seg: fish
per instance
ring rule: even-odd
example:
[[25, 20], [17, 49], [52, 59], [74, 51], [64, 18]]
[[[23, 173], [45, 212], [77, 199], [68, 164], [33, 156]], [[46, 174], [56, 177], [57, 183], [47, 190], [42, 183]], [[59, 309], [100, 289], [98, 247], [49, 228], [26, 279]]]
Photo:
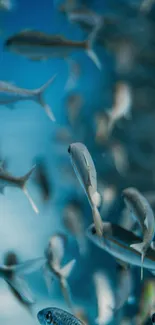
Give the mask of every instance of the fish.
[[[143, 267], [143, 261], [148, 248], [149, 248], [151, 243], [153, 240], [155, 232], [155, 220], [153, 212], [151, 207], [148, 201], [147, 200], [137, 189], [133, 188], [128, 188], [123, 190], [122, 194], [126, 205], [129, 210], [139, 223], [143, 233], [143, 240], [139, 242], [141, 243], [132, 244], [131, 247], [141, 253], [141, 257], [142, 265]], [[143, 277], [143, 268], [142, 266], [141, 273], [141, 280]]]
[[153, 278], [150, 278], [145, 281], [141, 289], [139, 302], [138, 307], [138, 311], [134, 318], [135, 323], [139, 325], [141, 325], [146, 324], [147, 320], [153, 316], [155, 308], [155, 298], [154, 294], [155, 286], [155, 282]]
[[98, 145], [103, 145], [104, 142], [105, 144], [108, 138], [108, 119], [107, 114], [101, 112], [97, 112], [95, 115], [94, 122], [95, 122], [96, 132], [95, 137], [95, 141], [97, 144]]
[[98, 271], [93, 274], [93, 280], [94, 282], [96, 295], [98, 308], [98, 315], [95, 321], [96, 324], [101, 325], [109, 323], [112, 318], [113, 314], [112, 306], [114, 305], [114, 297], [111, 282], [110, 284], [110, 280], [107, 274], [102, 271]]
[[10, 107], [10, 104], [15, 104], [15, 103], [20, 101], [31, 100], [38, 103], [40, 105], [41, 105], [47, 115], [50, 119], [50, 120], [55, 121], [55, 118], [53, 113], [51, 110], [49, 105], [45, 103], [43, 96], [45, 91], [49, 86], [52, 82], [53, 83], [57, 75], [55, 75], [47, 81], [44, 85], [37, 89], [31, 90], [18, 87], [8, 82], [4, 81], [0, 81], [0, 105], [5, 105]]
[[96, 31], [93, 31], [89, 36], [88, 40], [82, 41], [73, 41], [66, 38], [62, 35], [52, 35], [42, 32], [35, 30], [24, 30], [7, 39], [4, 46], [8, 50], [14, 52], [32, 60], [36, 61], [45, 60], [52, 58], [59, 58], [63, 59], [69, 57], [69, 54], [75, 51], [80, 50], [84, 50], [97, 67], [101, 70], [101, 64], [97, 56], [92, 48], [96, 38]]
[[65, 101], [68, 119], [72, 127], [74, 127], [75, 124], [78, 118], [82, 107], [84, 103], [84, 100], [80, 93], [73, 92], [72, 94], [68, 95]]
[[66, 236], [60, 233], [56, 233], [56, 234], [52, 236], [49, 242], [47, 249], [45, 250], [45, 254], [46, 262], [43, 269], [44, 276], [47, 288], [50, 294], [51, 282], [53, 275], [57, 277], [60, 283], [61, 290], [65, 300], [68, 306], [73, 312], [74, 314], [74, 310], [71, 299], [69, 287], [67, 282], [67, 278], [68, 278], [75, 264], [76, 260], [74, 259], [73, 259], [64, 266], [63, 267], [61, 266], [62, 260], [64, 256], [65, 250], [66, 240]]
[[111, 108], [108, 112], [107, 110], [107, 114], [109, 118], [109, 126], [108, 124], [109, 131], [109, 135], [110, 135], [117, 121], [121, 119], [123, 117], [130, 120], [131, 118], [131, 112], [132, 100], [132, 96], [131, 89], [127, 83], [123, 82], [117, 82], [115, 86], [114, 99], [114, 103], [112, 109]]
[[0, 0], [0, 11], [11, 11], [12, 10], [14, 6], [12, 1], [10, 0]]
[[38, 320], [41, 325], [45, 325], [52, 324], [59, 325], [60, 323], [66, 325], [71, 325], [69, 324], [76, 325], [84, 325], [84, 323], [82, 322], [77, 318], [73, 315], [61, 309], [54, 307], [48, 307], [50, 308], [46, 308], [40, 311], [39, 312], [37, 315]]
[[85, 234], [84, 222], [83, 217], [83, 213], [82, 209], [81, 204], [82, 203], [77, 200], [72, 200], [65, 206], [63, 214], [63, 222], [66, 228], [76, 239], [78, 244], [80, 256], [86, 256], [88, 249], [87, 240]]
[[80, 183], [86, 194], [92, 210], [95, 225], [98, 236], [102, 236], [102, 220], [98, 210], [99, 205], [100, 207], [101, 199], [100, 195], [97, 191], [97, 178], [95, 166], [90, 154], [85, 145], [81, 143], [72, 143], [74, 144], [70, 144], [68, 148], [68, 152], [70, 156], [72, 165], [76, 175], [79, 180]]
[[148, 13], [150, 10], [151, 12], [151, 10], [154, 5], [155, 1], [153, 0], [142, 0], [140, 7], [140, 11], [144, 13]]
[[[33, 260], [29, 260], [25, 262], [18, 264], [15, 263], [17, 262], [13, 256], [9, 256], [6, 261], [4, 265], [0, 265], [0, 278], [3, 278], [6, 282], [12, 291], [16, 296], [17, 297], [18, 295], [18, 299], [22, 300], [23, 303], [31, 305], [35, 303], [32, 293], [28, 286], [23, 278], [23, 275], [32, 273], [40, 268], [41, 268], [45, 261], [45, 259], [43, 258], [37, 258]], [[11, 259], [11, 264], [10, 262]], [[13, 261], [13, 266], [12, 264]]]
[[80, 320], [81, 320], [83, 324], [88, 325], [89, 325], [88, 316], [87, 318], [88, 314], [87, 316], [85, 309], [80, 307], [81, 308], [76, 308], [75, 313], [74, 315]]
[[128, 154], [126, 149], [124, 145], [118, 142], [114, 142], [111, 146], [111, 153], [114, 161], [115, 167], [117, 171], [120, 175], [125, 176], [129, 168], [129, 163]]
[[45, 164], [43, 159], [42, 158], [38, 158], [36, 162], [36, 179], [37, 183], [40, 187], [42, 194], [43, 198], [45, 201], [49, 200], [51, 193], [51, 188], [49, 180], [47, 173]]
[[[134, 243], [139, 243], [140, 238], [130, 231], [122, 228], [123, 227], [108, 222], [104, 222], [103, 227], [104, 231], [101, 238], [98, 236], [94, 224], [90, 225], [86, 231], [86, 236], [96, 245], [114, 257], [114, 258], [133, 266], [141, 267], [141, 254], [130, 246]], [[153, 275], [155, 270], [155, 251], [150, 247], [147, 251], [143, 264], [143, 267], [149, 270]]]
[[39, 212], [39, 211], [33, 200], [30, 195], [27, 188], [27, 183], [36, 166], [34, 165], [25, 175], [20, 177], [16, 177], [10, 174], [9, 172], [2, 169], [0, 169], [0, 193], [4, 195], [4, 191], [5, 187], [15, 187], [21, 189], [24, 193], [29, 201], [35, 213], [38, 214]]

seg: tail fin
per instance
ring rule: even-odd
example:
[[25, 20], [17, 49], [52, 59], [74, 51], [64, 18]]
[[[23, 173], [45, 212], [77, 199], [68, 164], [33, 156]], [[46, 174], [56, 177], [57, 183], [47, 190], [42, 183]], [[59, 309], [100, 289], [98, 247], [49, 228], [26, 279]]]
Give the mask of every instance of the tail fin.
[[103, 232], [103, 228], [102, 219], [98, 210], [96, 206], [94, 205], [93, 204], [92, 210], [94, 222], [97, 234], [101, 237]]
[[144, 248], [144, 244], [142, 241], [142, 243], [130, 245], [130, 247], [134, 249], [140, 253], [141, 253], [141, 281], [143, 278], [143, 263], [145, 255]]
[[74, 259], [72, 260], [68, 263], [62, 268], [61, 267], [60, 273], [61, 277], [66, 278], [64, 279], [68, 278], [76, 262], [76, 260]]
[[43, 107], [48, 117], [53, 121], [55, 121], [55, 118], [53, 112], [51, 110], [50, 106], [44, 102], [43, 95], [45, 91], [48, 87], [55, 79], [57, 75], [55, 75], [50, 79], [42, 86], [38, 89], [33, 91], [34, 97], [35, 95], [35, 100]]
[[92, 48], [93, 48], [94, 43], [96, 40], [97, 34], [99, 30], [101, 27], [101, 21], [93, 30], [88, 39], [86, 43], [86, 48], [87, 48], [86, 50], [87, 54], [97, 67], [100, 71], [102, 68], [102, 66], [100, 61], [98, 57], [95, 52], [94, 52]]
[[20, 179], [21, 187], [24, 193], [28, 199], [33, 209], [37, 214], [39, 213], [38, 209], [35, 204], [28, 191], [26, 187], [26, 184], [30, 177], [36, 166], [34, 165], [28, 173]]

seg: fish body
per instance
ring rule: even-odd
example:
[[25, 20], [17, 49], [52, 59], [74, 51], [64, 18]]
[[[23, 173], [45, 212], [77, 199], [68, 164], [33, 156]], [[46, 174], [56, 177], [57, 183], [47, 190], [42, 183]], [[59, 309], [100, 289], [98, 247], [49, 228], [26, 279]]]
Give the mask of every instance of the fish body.
[[128, 300], [132, 293], [132, 276], [131, 271], [128, 265], [126, 263], [126, 267], [123, 267], [120, 265], [119, 264], [117, 268], [118, 280], [117, 284], [118, 283], [115, 294], [115, 303], [114, 312], [115, 312], [121, 309]]
[[45, 201], [49, 199], [51, 194], [51, 189], [49, 180], [46, 169], [46, 166], [43, 160], [44, 159], [37, 159], [36, 167], [36, 180], [41, 189], [42, 194], [43, 198]]
[[98, 207], [100, 204], [101, 199], [99, 194], [97, 191], [97, 176], [95, 166], [90, 154], [85, 145], [81, 143], [74, 143], [69, 146], [68, 151], [68, 152], [70, 156], [72, 165], [76, 175], [79, 180], [79, 181], [87, 196], [89, 202], [92, 209], [94, 220], [98, 234], [101, 235], [102, 231], [102, 226], [101, 219], [100, 215], [98, 211]]
[[49, 106], [44, 101], [43, 96], [45, 91], [48, 87], [54, 80], [56, 76], [55, 74], [55, 76], [48, 80], [44, 85], [37, 89], [31, 90], [18, 87], [8, 82], [2, 81], [0, 81], [0, 105], [10, 105], [23, 100], [31, 100], [37, 102], [42, 106], [46, 113], [49, 118], [53, 121], [55, 121], [55, 118]]
[[3, 193], [5, 187], [13, 187], [20, 188], [24, 193], [28, 199], [33, 209], [36, 213], [39, 213], [38, 209], [35, 204], [28, 192], [26, 184], [35, 168], [35, 166], [33, 166], [28, 173], [21, 177], [16, 177], [12, 175], [6, 171], [1, 168], [0, 171], [0, 192]]
[[50, 58], [59, 58], [63, 59], [68, 57], [71, 53], [78, 50], [82, 50], [86, 51], [88, 55], [100, 70], [101, 66], [96, 54], [92, 51], [92, 46], [96, 38], [96, 31], [93, 31], [88, 40], [84, 41], [73, 41], [68, 39], [61, 35], [51, 35], [41, 32], [33, 30], [24, 30], [13, 36], [8, 39], [5, 44], [5, 48], [18, 54], [20, 54], [30, 59], [39, 61], [42, 60], [46, 60]]
[[[104, 233], [103, 231], [102, 237], [97, 236], [96, 230], [95, 229], [95, 225], [93, 224], [88, 228], [87, 233], [88, 238], [92, 241], [99, 247], [104, 250], [117, 259], [118, 259], [128, 264], [135, 266], [141, 267], [141, 254], [130, 246], [134, 243], [138, 243], [140, 240], [140, 238], [129, 231], [124, 229], [121, 227], [115, 224], [107, 223], [109, 222], [104, 222], [103, 225]], [[143, 267], [153, 271], [155, 270], [155, 251], [150, 247], [147, 251], [143, 264]]]
[[90, 28], [94, 28], [98, 26], [101, 21], [103, 24], [104, 19], [99, 15], [91, 10], [90, 10], [86, 8], [78, 8], [68, 12], [67, 15], [70, 22], [79, 24], [79, 25], [83, 23], [87, 25]]
[[61, 309], [59, 309], [54, 307], [50, 307], [52, 308], [47, 308], [40, 311], [37, 316], [38, 318], [39, 323], [42, 325], [46, 325], [53, 324], [58, 325], [62, 324], [67, 325], [80, 325], [85, 324], [71, 314]]

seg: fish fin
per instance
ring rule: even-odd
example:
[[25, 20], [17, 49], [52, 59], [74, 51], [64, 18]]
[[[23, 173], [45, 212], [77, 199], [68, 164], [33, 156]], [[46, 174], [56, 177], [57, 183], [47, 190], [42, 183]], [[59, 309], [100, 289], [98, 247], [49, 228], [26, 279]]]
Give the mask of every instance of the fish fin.
[[45, 102], [43, 98], [44, 93], [45, 91], [48, 87], [55, 79], [57, 75], [56, 73], [52, 78], [48, 80], [45, 84], [38, 89], [33, 91], [33, 93], [36, 97], [37, 102], [43, 107], [48, 117], [53, 121], [55, 121], [55, 118], [53, 112], [51, 110], [50, 106], [47, 104]]
[[29, 274], [34, 272], [39, 269], [44, 265], [46, 260], [44, 259], [46, 258], [40, 257], [42, 258], [38, 258], [30, 260], [20, 264], [18, 264], [14, 266], [12, 266], [12, 268], [16, 274], [20, 275], [21, 274]]
[[36, 166], [35, 164], [28, 173], [24, 176], [20, 178], [20, 185], [24, 193], [28, 199], [32, 207], [35, 212], [35, 213], [39, 213], [38, 209], [35, 204], [30, 195], [26, 187], [26, 184], [30, 177]]
[[97, 207], [100, 207], [101, 203], [101, 195], [96, 191], [92, 196], [92, 200], [93, 204]]
[[33, 299], [32, 293], [29, 287], [26, 283], [25, 280], [18, 276], [16, 276], [11, 280], [7, 278], [6, 281], [10, 287], [14, 289], [25, 301], [26, 302], [30, 304], [34, 304], [35, 302], [34, 297]]
[[53, 277], [51, 273], [46, 266], [45, 264], [43, 267], [43, 274], [46, 286], [47, 289], [49, 294], [51, 293], [51, 289], [53, 280]]
[[38, 208], [37, 207], [29, 193], [27, 189], [27, 188], [24, 187], [23, 190], [24, 193], [32, 207], [32, 208], [37, 215], [39, 212]]
[[61, 277], [66, 278], [68, 278], [76, 262], [76, 260], [74, 259], [72, 260], [68, 263], [62, 268], [61, 267], [60, 273]]
[[67, 284], [66, 278], [62, 277], [60, 279], [60, 284], [62, 293], [64, 297], [64, 299], [66, 303], [71, 310], [74, 315], [75, 313], [72, 302], [71, 297], [71, 295], [68, 283]]
[[89, 36], [88, 40], [86, 42], [86, 50], [87, 54], [97, 67], [100, 71], [102, 68], [102, 66], [100, 61], [98, 57], [92, 48], [93, 48], [93, 45], [96, 40], [97, 35], [98, 31], [98, 28], [95, 27], [91, 34]]
[[100, 236], [101, 238], [103, 231], [103, 226], [102, 219], [98, 210], [96, 206], [94, 205], [93, 204], [92, 210], [94, 222], [96, 231], [99, 237]]
[[144, 223], [144, 224], [147, 230], [148, 228], [148, 218], [146, 216]]
[[144, 252], [143, 251], [144, 246], [144, 242], [139, 243], [133, 244], [132, 244], [129, 246], [140, 253]]

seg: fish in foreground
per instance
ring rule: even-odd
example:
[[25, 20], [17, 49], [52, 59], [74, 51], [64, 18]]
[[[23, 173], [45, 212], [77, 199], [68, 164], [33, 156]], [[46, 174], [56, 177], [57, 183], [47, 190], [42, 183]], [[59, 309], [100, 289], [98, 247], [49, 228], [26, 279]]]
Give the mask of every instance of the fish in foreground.
[[23, 191], [30, 203], [32, 207], [35, 212], [35, 213], [39, 213], [38, 209], [30, 195], [27, 189], [27, 183], [31, 175], [35, 168], [35, 166], [33, 166], [28, 173], [23, 176], [19, 177], [16, 177], [12, 175], [8, 172], [2, 169], [0, 169], [0, 193], [3, 194], [5, 187], [15, 187], [19, 188]]
[[38, 320], [41, 325], [55, 324], [56, 325], [62, 324], [67, 325], [84, 325], [84, 323], [82, 322], [77, 318], [73, 315], [61, 309], [53, 307], [48, 307], [50, 308], [46, 308], [40, 311], [39, 312], [37, 315]]
[[98, 236], [102, 236], [103, 227], [102, 226], [102, 220], [98, 210], [99, 205], [100, 207], [101, 199], [100, 195], [97, 191], [97, 178], [95, 166], [92, 159], [90, 154], [85, 145], [81, 143], [74, 143], [69, 145], [68, 152], [70, 156], [72, 165], [76, 175], [88, 198], [90, 205], [92, 209], [93, 216], [96, 229]]
[[94, 273], [93, 277], [95, 288], [97, 301], [98, 309], [98, 315], [95, 321], [96, 324], [100, 325], [109, 323], [112, 318], [113, 312], [112, 308], [109, 308], [109, 306], [113, 306], [114, 304], [114, 297], [113, 293], [112, 286], [110, 283], [110, 281], [108, 275], [103, 272], [98, 271]]
[[77, 200], [72, 200], [65, 206], [63, 214], [63, 221], [65, 226], [76, 239], [78, 244], [80, 254], [83, 256], [85, 256], [86, 255], [88, 250], [87, 243], [87, 239], [85, 235], [85, 230], [84, 226], [83, 213], [82, 209], [81, 204], [82, 203]]
[[72, 260], [65, 265], [65, 266], [61, 267], [62, 260], [64, 256], [65, 253], [66, 241], [67, 240], [65, 235], [58, 233], [54, 235], [53, 235], [50, 240], [47, 248], [45, 251], [45, 255], [46, 261], [43, 270], [45, 280], [49, 293], [50, 291], [52, 278], [54, 274], [59, 280], [62, 292], [62, 293], [67, 304], [70, 309], [73, 310], [72, 302], [71, 300], [69, 287], [67, 282], [67, 278], [68, 278], [75, 264], [75, 259]]
[[41, 105], [48, 117], [53, 121], [55, 121], [55, 118], [51, 109], [49, 105], [45, 103], [43, 96], [45, 91], [49, 86], [55, 80], [56, 76], [55, 74], [54, 76], [47, 81], [44, 85], [37, 89], [32, 90], [28, 89], [20, 88], [8, 82], [2, 81], [0, 81], [0, 105], [5, 105], [11, 108], [13, 104], [17, 102], [22, 101], [31, 100], [38, 103], [40, 105]]
[[[140, 243], [140, 238], [130, 231], [126, 230], [119, 226], [108, 222], [104, 222], [103, 227], [104, 231], [101, 238], [98, 236], [94, 224], [90, 225], [87, 230], [86, 233], [89, 239], [96, 245], [107, 252], [118, 260], [126, 263], [131, 265], [141, 267], [141, 254], [130, 246], [134, 243]], [[152, 274], [155, 274], [155, 251], [150, 247], [147, 251], [143, 264], [143, 267], [148, 269]]]
[[133, 188], [128, 188], [124, 190], [123, 190], [122, 194], [126, 205], [129, 210], [131, 213], [136, 219], [140, 225], [143, 235], [143, 241], [139, 241], [141, 242], [137, 244], [132, 244], [131, 247], [141, 253], [142, 268], [141, 269], [141, 280], [143, 277], [143, 261], [145, 257], [147, 250], [150, 246], [150, 245], [153, 240], [155, 232], [155, 220], [153, 212], [151, 207], [148, 201], [147, 200], [137, 189]]
[[19, 264], [16, 265], [16, 262], [14, 258], [14, 264], [13, 266], [12, 261], [8, 263], [8, 259], [6, 260], [7, 264], [11, 264], [11, 265], [1, 265], [0, 268], [0, 278], [3, 278], [8, 284], [11, 289], [18, 299], [27, 304], [34, 304], [34, 299], [30, 290], [28, 286], [23, 278], [23, 275], [32, 273], [41, 268], [45, 261], [45, 259], [43, 258], [38, 258], [36, 259], [27, 261], [23, 263]]
[[96, 39], [96, 31], [92, 32], [87, 40], [83, 41], [73, 41], [66, 38], [62, 35], [52, 35], [44, 33], [39, 31], [33, 30], [24, 30], [7, 39], [5, 43], [5, 48], [11, 51], [24, 56], [32, 60], [37, 60], [37, 61], [50, 59], [51, 58], [62, 58], [60, 59], [68, 58], [70, 53], [79, 50], [84, 50], [91, 59], [100, 70], [101, 68], [101, 64], [97, 56], [92, 48], [94, 43]]

